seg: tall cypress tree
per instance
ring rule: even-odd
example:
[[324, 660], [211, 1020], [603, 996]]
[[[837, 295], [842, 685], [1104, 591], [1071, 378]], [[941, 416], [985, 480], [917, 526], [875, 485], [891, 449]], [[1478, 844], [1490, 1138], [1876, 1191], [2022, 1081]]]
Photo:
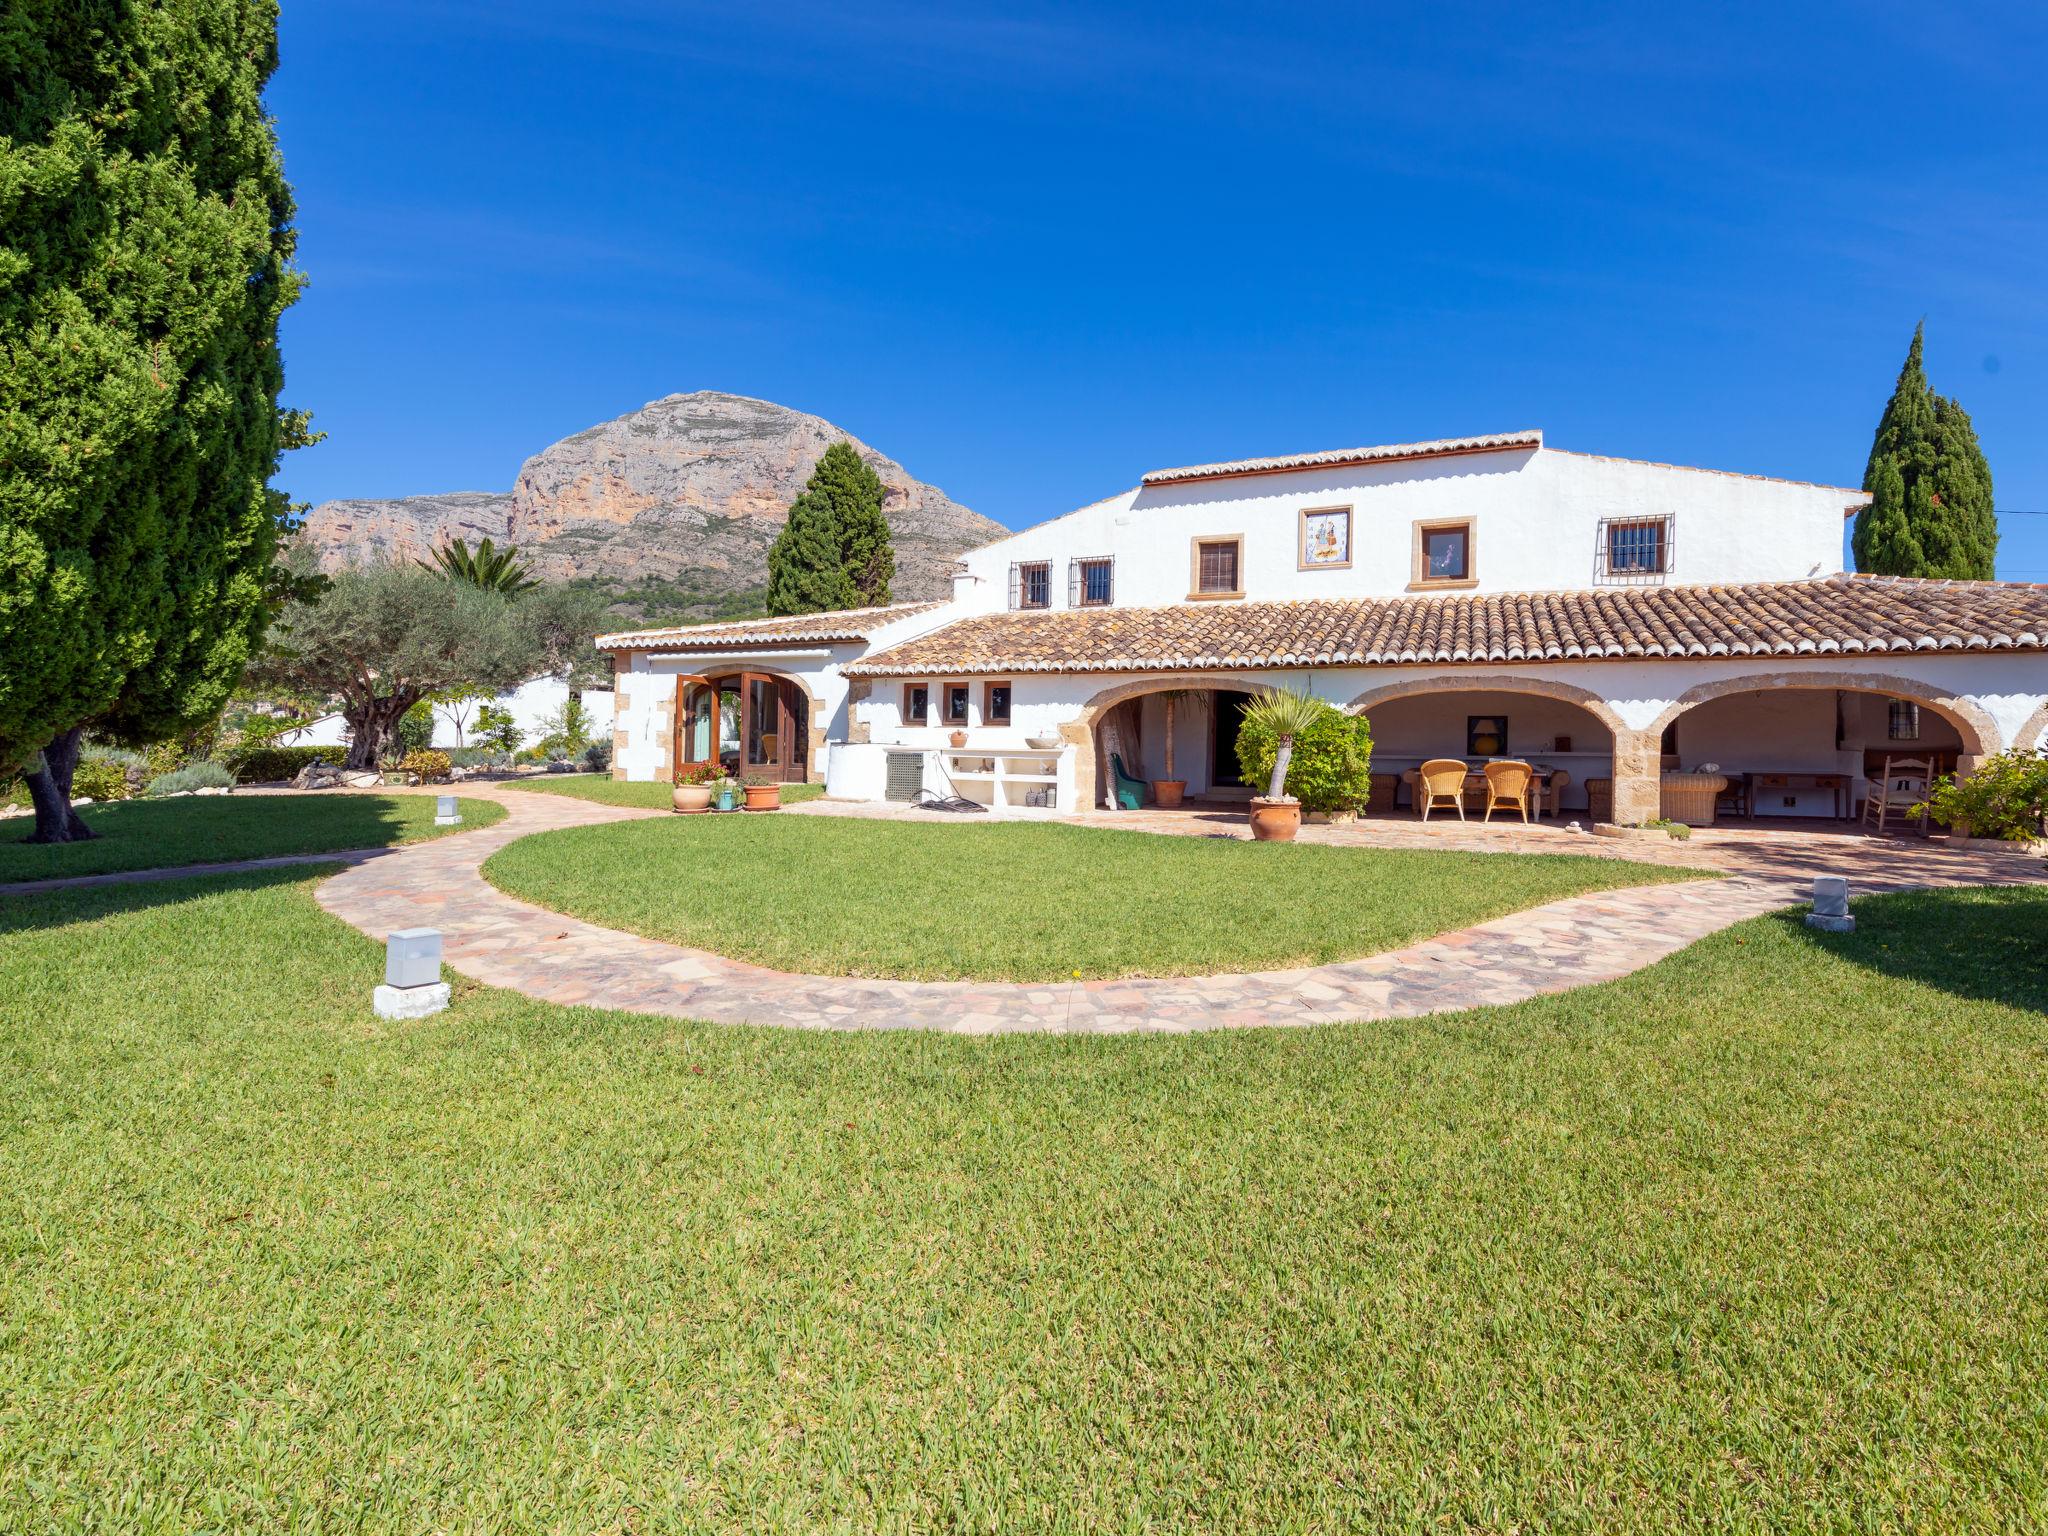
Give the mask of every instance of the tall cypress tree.
[[768, 611], [774, 615], [810, 613], [887, 603], [895, 567], [888, 526], [881, 513], [882, 487], [879, 478], [847, 441], [833, 443], [822, 455], [769, 553]]
[[27, 767], [41, 841], [90, 835], [67, 803], [81, 730], [146, 741], [219, 711], [261, 638], [276, 588], [272, 556], [290, 508], [267, 484], [282, 449], [306, 438], [303, 415], [279, 411], [278, 317], [296, 296], [291, 199], [260, 93], [277, 63], [275, 0], [12, 0], [0, 16], [0, 768]]
[[1858, 569], [1883, 574], [1990, 580], [1994, 573], [1997, 534], [1991, 475], [1968, 415], [1955, 401], [1934, 394], [1923, 369], [1923, 326], [1917, 327], [1905, 362], [1875, 434], [1863, 484], [1874, 500], [1859, 514], [1852, 540]]

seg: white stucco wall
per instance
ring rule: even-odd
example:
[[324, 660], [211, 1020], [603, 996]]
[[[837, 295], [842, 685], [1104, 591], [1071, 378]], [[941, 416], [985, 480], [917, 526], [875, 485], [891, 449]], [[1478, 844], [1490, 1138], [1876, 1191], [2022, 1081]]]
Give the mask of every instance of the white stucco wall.
[[[524, 745], [530, 745], [544, 734], [543, 722], [561, 710], [568, 694], [566, 684], [558, 678], [535, 679], [493, 700], [497, 707], [509, 709], [521, 728]], [[341, 745], [345, 740], [345, 721], [337, 714], [322, 717], [279, 738], [281, 746]], [[477, 705], [470, 705], [466, 714], [466, 729], [460, 735], [446, 708], [435, 707], [432, 746], [445, 750], [476, 743], [475, 734]], [[585, 689], [582, 694], [592, 739], [602, 739], [613, 730], [614, 701], [611, 691]]]
[[[1243, 581], [1249, 600], [1398, 596], [1409, 588], [1414, 522], [1473, 519], [1475, 592], [1574, 590], [1594, 585], [1599, 525], [1603, 518], [1671, 516], [1671, 584], [1800, 580], [1841, 571], [1845, 509], [1857, 492], [1539, 448], [1332, 468], [1140, 488], [1094, 504], [969, 553], [955, 595], [965, 612], [1007, 609], [1012, 562], [1051, 561], [1053, 608], [1067, 607], [1069, 560], [1113, 556], [1117, 606], [1177, 605], [1189, 597], [1191, 540], [1244, 534]], [[1349, 569], [1299, 570], [1299, 514], [1303, 509], [1351, 505], [1353, 562]]]

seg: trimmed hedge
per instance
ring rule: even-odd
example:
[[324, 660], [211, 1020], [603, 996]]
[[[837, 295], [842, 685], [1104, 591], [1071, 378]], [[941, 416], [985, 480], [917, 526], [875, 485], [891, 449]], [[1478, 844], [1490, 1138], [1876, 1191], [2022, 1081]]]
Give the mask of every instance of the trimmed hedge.
[[328, 763], [339, 767], [346, 759], [346, 748], [340, 745], [318, 746], [274, 746], [261, 745], [230, 754], [227, 760], [239, 783], [255, 783], [294, 779], [305, 767], [315, 763]]

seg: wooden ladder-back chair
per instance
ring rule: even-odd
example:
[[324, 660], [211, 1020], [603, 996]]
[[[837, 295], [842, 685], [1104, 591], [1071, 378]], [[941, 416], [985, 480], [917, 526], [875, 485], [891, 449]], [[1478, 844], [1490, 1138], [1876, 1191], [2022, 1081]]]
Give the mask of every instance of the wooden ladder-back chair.
[[[1928, 800], [1933, 776], [1931, 759], [1894, 759], [1887, 756], [1881, 776], [1871, 782], [1864, 804], [1863, 825], [1881, 834], [1885, 831], [1888, 819], [1911, 820], [1906, 814], [1909, 807]], [[1922, 816], [1918, 823], [1923, 836], [1931, 833], [1931, 818]]]
[[1463, 791], [1468, 768], [1462, 760], [1434, 759], [1423, 763], [1418, 772], [1417, 783], [1422, 819], [1426, 823], [1431, 809], [1446, 806], [1456, 808], [1461, 821], [1465, 819]]
[[1489, 821], [1496, 808], [1516, 809], [1525, 824], [1529, 821], [1528, 802], [1533, 770], [1529, 763], [1515, 760], [1497, 760], [1486, 763], [1483, 770], [1486, 783], [1486, 800], [1484, 820]]

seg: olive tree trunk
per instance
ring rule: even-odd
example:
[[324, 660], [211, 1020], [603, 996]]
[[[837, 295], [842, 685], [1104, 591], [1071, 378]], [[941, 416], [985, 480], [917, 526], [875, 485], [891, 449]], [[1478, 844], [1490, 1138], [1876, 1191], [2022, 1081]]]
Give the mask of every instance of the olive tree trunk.
[[414, 690], [406, 690], [388, 697], [376, 698], [344, 709], [344, 717], [349, 727], [350, 737], [344, 767], [351, 771], [377, 771], [390, 741], [396, 737], [399, 722], [418, 700], [420, 694]]
[[65, 843], [90, 839], [97, 836], [71, 806], [71, 791], [84, 728], [75, 727], [59, 735], [41, 751], [35, 768], [24, 776], [35, 811], [35, 830], [27, 842], [43, 844]]

